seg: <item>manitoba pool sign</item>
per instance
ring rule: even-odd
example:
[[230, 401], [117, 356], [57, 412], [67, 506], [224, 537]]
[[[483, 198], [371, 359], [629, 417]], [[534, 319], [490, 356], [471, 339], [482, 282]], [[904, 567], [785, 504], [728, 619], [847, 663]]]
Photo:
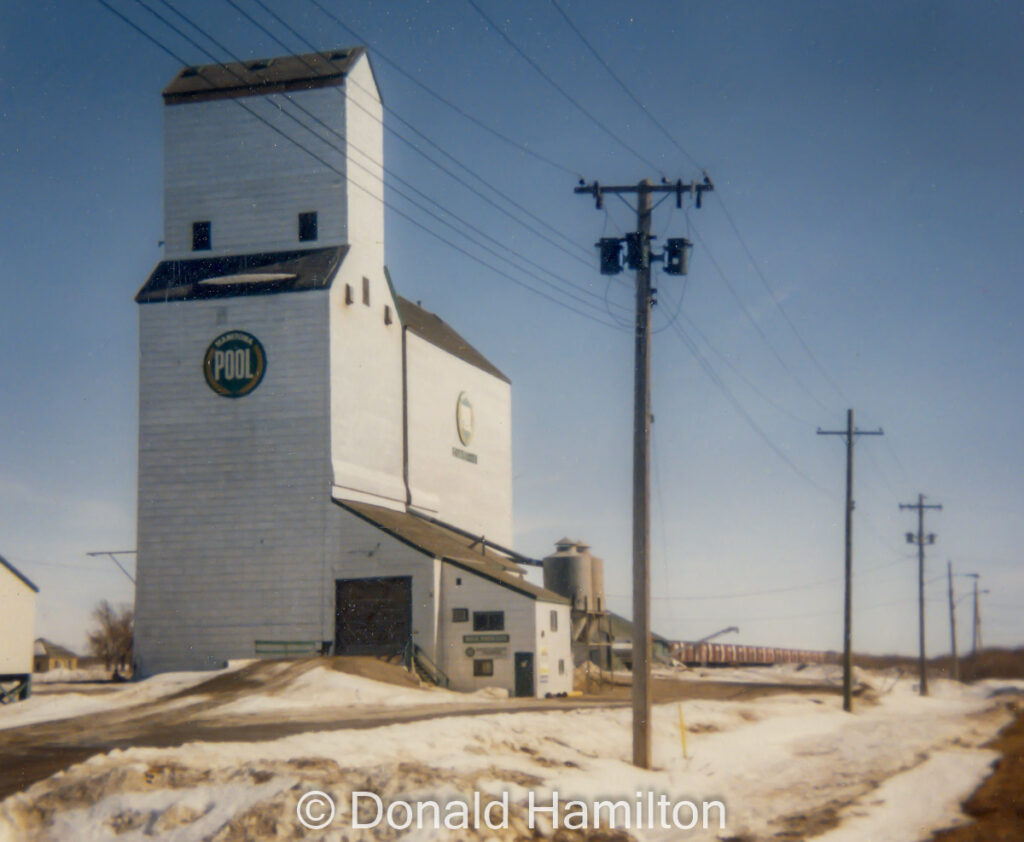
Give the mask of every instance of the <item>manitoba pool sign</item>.
[[250, 334], [242, 331], [231, 331], [216, 338], [207, 349], [203, 361], [203, 369], [206, 381], [212, 390], [223, 397], [238, 398], [250, 393], [261, 383], [266, 367], [266, 354], [259, 340]]

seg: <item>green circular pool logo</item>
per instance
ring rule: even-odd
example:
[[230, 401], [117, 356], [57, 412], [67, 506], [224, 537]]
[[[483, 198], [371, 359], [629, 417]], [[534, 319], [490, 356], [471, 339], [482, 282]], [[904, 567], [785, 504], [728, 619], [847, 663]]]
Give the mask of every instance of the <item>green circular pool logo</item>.
[[203, 370], [207, 384], [218, 395], [230, 398], [240, 398], [250, 393], [261, 383], [266, 367], [266, 355], [263, 347], [257, 338], [243, 331], [231, 331], [216, 338], [207, 349], [203, 362]]
[[458, 397], [456, 411], [456, 424], [459, 439], [464, 446], [469, 446], [472, 440], [474, 432], [474, 413], [472, 405], [466, 393], [462, 391]]

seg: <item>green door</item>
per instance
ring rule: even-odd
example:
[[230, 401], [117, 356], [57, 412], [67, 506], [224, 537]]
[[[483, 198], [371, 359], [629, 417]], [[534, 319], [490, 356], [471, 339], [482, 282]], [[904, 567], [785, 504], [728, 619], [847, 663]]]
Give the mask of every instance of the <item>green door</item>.
[[515, 697], [531, 697], [535, 696], [534, 683], [534, 652], [516, 652], [515, 657]]

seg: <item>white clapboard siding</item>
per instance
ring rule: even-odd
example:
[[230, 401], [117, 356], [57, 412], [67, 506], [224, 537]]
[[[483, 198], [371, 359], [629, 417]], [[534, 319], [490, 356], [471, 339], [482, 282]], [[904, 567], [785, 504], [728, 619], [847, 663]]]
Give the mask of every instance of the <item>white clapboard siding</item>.
[[[314, 124], [287, 101], [289, 97], [317, 115], [331, 129], [344, 137], [345, 100], [340, 88], [330, 87], [314, 90], [169, 105], [164, 108], [164, 234], [166, 259], [179, 259], [197, 256], [192, 250], [192, 222], [211, 222], [211, 248], [198, 256], [289, 250], [311, 245], [298, 242], [298, 213], [318, 211], [319, 244], [347, 243], [346, 192], [346, 158], [344, 145], [337, 136]], [[269, 127], [246, 109], [297, 140], [331, 166], [324, 165]], [[321, 141], [285, 116], [282, 109], [294, 113], [319, 131]]]
[[[503, 546], [512, 546], [511, 391], [508, 383], [437, 347], [411, 332], [407, 332], [406, 362], [408, 383], [409, 481], [413, 505], [423, 509], [444, 521], [481, 535]], [[459, 396], [464, 391], [473, 405], [474, 431], [470, 444], [464, 445], [459, 438], [456, 423], [456, 406]], [[455, 455], [454, 450], [477, 457], [475, 463]]]
[[[328, 429], [326, 292], [308, 292], [140, 306], [140, 371], [138, 652], [144, 671], [206, 666], [229, 657], [252, 657], [255, 638], [317, 639], [320, 634], [321, 579], [327, 522], [325, 492], [329, 488]], [[206, 349], [217, 336], [233, 328], [256, 335], [266, 351], [266, 372], [260, 385], [244, 398], [230, 399], [214, 394], [205, 381], [201, 365]]]
[[[446, 562], [441, 569], [441, 598], [439, 606], [438, 663], [451, 680], [451, 688], [462, 691], [472, 691], [486, 687], [503, 687], [512, 692], [514, 688], [514, 654], [518, 651], [535, 651], [535, 601], [526, 595]], [[509, 635], [508, 643], [480, 644], [463, 641], [466, 635], [483, 634], [473, 630], [473, 611], [505, 611], [505, 630], [496, 634]], [[478, 656], [493, 660], [494, 674], [490, 677], [473, 676], [473, 662]], [[466, 608], [470, 614], [467, 622], [453, 622], [454, 608]], [[475, 651], [484, 648], [503, 649], [504, 655], [480, 655]], [[474, 655], [465, 654], [467, 649], [474, 649]]]

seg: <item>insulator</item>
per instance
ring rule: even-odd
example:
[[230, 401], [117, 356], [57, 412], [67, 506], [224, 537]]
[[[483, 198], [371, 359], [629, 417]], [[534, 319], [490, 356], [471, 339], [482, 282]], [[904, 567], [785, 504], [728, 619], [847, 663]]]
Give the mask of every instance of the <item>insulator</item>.
[[614, 275], [622, 272], [621, 253], [622, 240], [615, 238], [601, 238], [597, 245], [600, 250], [600, 272], [604, 275]]
[[664, 271], [669, 274], [676, 275], [685, 275], [688, 271], [688, 259], [689, 251], [692, 247], [692, 242], [685, 238], [668, 238], [664, 256]]

